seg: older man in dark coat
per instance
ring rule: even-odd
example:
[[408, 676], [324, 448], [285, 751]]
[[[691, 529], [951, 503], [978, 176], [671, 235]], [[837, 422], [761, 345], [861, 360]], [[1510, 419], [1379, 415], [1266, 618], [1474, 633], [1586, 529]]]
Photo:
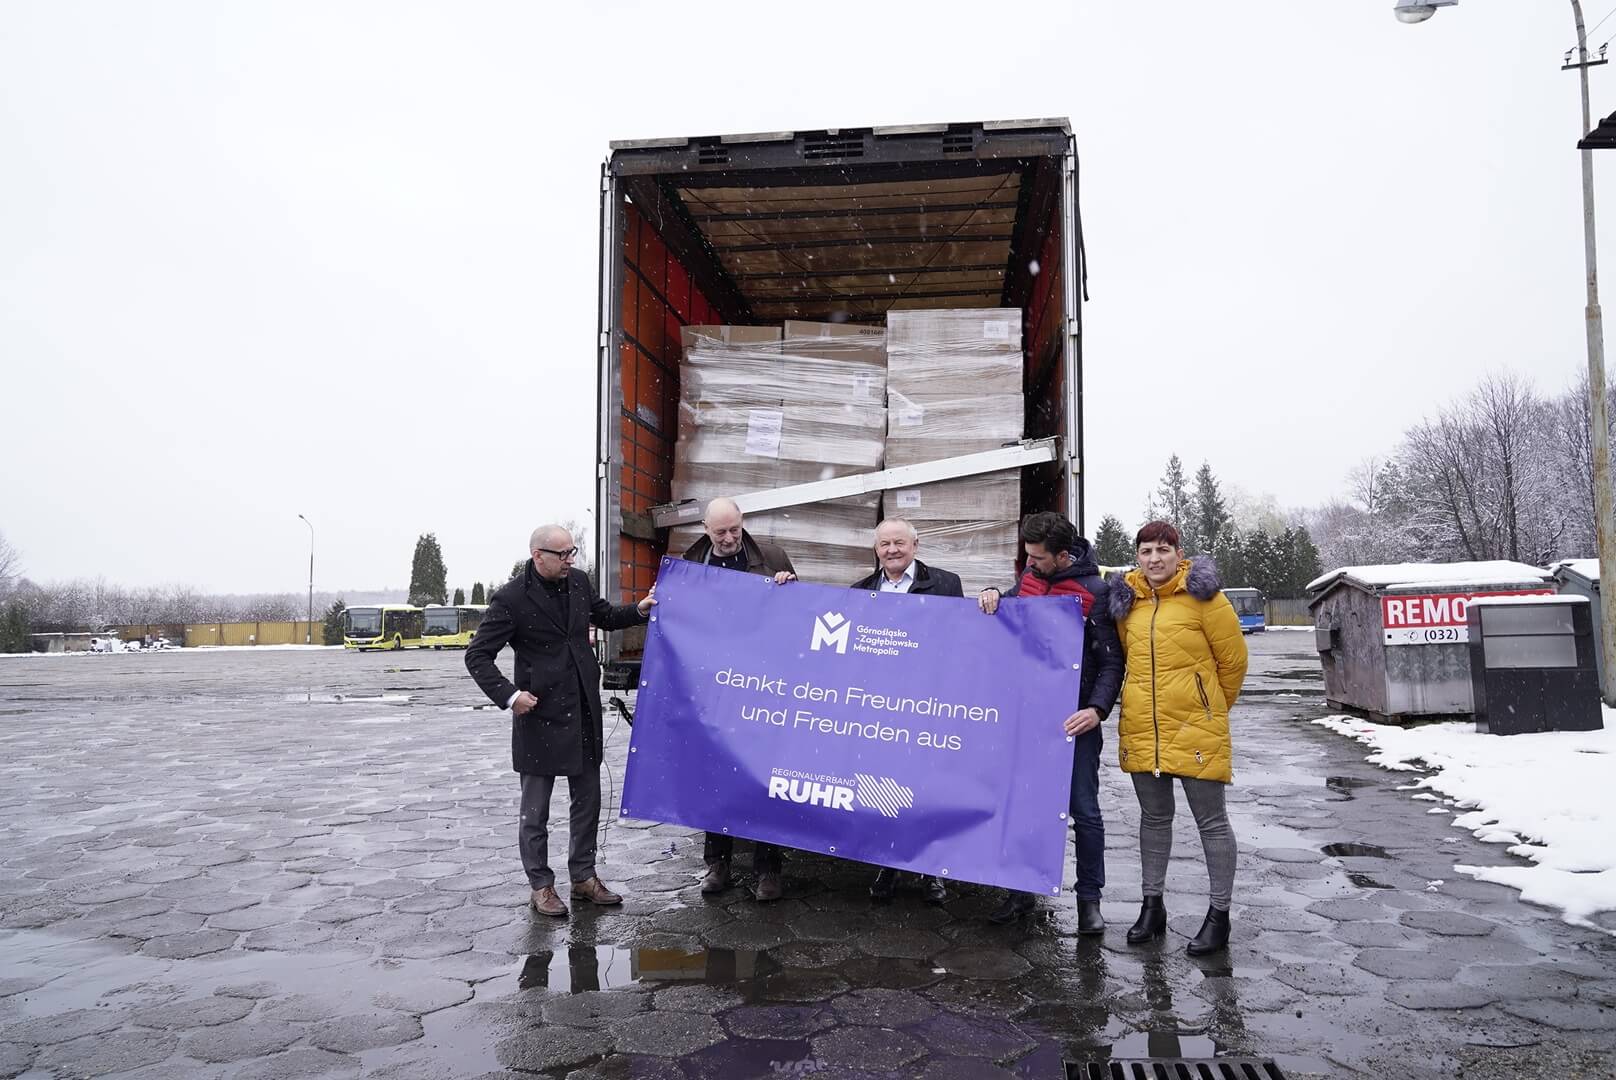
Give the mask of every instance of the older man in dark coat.
[[[691, 545], [683, 557], [688, 561], [772, 577], [779, 585], [797, 579], [790, 558], [780, 546], [755, 538], [743, 528], [743, 514], [733, 499], [721, 497], [710, 501], [705, 509], [703, 523], [704, 534]], [[722, 833], [707, 832], [704, 844], [705, 874], [700, 888], [705, 895], [726, 891], [733, 883], [731, 864], [735, 837]], [[776, 900], [783, 896], [783, 853], [779, 846], [756, 840], [752, 867], [757, 879], [753, 895], [760, 903]]]
[[[853, 584], [854, 589], [887, 593], [963, 597], [961, 578], [951, 572], [925, 563], [916, 557], [919, 547], [918, 532], [910, 522], [890, 517], [878, 526], [875, 533], [875, 556], [879, 566], [874, 573]], [[880, 903], [890, 902], [895, 893], [900, 872], [891, 868], [881, 868], [869, 889], [871, 898]], [[924, 874], [921, 879], [923, 897], [929, 904], [939, 905], [947, 901], [948, 893], [941, 879]]]
[[[521, 573], [493, 594], [484, 617], [465, 655], [466, 667], [483, 691], [497, 705], [512, 711], [512, 764], [521, 779], [519, 849], [531, 890], [530, 907], [543, 915], [566, 916], [568, 909], [557, 895], [547, 853], [549, 806], [556, 776], [567, 776], [570, 804], [568, 865], [572, 898], [606, 906], [622, 900], [602, 883], [595, 870], [596, 836], [600, 812], [600, 770], [603, 748], [600, 670], [588, 639], [589, 625], [612, 631], [647, 622], [655, 590], [635, 605], [612, 606], [596, 596], [586, 574], [572, 567], [577, 550], [567, 529], [549, 524], [535, 530], [530, 539], [531, 560]], [[505, 678], [495, 661], [506, 644], [515, 651], [514, 680]]]

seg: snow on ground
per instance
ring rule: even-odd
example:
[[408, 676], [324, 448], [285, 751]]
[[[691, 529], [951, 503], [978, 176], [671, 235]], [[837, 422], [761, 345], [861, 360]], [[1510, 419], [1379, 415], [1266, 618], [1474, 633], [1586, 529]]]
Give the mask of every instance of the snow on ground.
[[1428, 790], [1446, 797], [1460, 811], [1452, 822], [1486, 842], [1507, 845], [1507, 850], [1530, 861], [1531, 865], [1455, 866], [1457, 871], [1519, 890], [1523, 900], [1560, 910], [1567, 922], [1588, 926], [1594, 913], [1616, 910], [1616, 710], [1605, 708], [1602, 732], [1556, 732], [1500, 736], [1478, 733], [1470, 722], [1424, 724], [1406, 728], [1374, 724], [1357, 717], [1331, 715], [1313, 722], [1372, 747], [1366, 760], [1391, 770], [1430, 770], [1405, 790]]

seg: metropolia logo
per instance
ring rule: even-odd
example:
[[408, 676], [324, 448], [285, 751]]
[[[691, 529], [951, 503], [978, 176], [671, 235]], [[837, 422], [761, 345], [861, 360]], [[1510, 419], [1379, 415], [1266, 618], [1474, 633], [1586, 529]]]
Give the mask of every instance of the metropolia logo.
[[834, 648], [838, 654], [846, 654], [852, 624], [839, 613], [829, 612], [815, 617], [810, 648], [817, 652], [822, 646]]

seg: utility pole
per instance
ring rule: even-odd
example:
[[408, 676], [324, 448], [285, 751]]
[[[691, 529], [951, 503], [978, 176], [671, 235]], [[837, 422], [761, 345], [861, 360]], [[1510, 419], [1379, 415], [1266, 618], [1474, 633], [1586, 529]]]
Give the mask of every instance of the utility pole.
[[301, 512], [298, 516], [308, 526], [310, 534], [310, 544], [307, 611], [306, 632], [306, 644], [312, 645], [312, 594], [314, 563], [314, 530], [312, 524]]

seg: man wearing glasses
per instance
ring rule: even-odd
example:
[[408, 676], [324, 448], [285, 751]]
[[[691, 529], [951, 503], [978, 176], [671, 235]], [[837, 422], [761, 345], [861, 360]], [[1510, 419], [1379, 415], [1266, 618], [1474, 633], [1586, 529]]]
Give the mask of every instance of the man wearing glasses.
[[[568, 529], [544, 524], [530, 536], [531, 559], [522, 573], [492, 594], [485, 616], [466, 652], [466, 668], [490, 700], [512, 712], [512, 763], [521, 780], [519, 850], [531, 889], [530, 906], [536, 913], [564, 917], [569, 909], [556, 893], [554, 873], [548, 862], [548, 811], [556, 777], [567, 777], [570, 804], [568, 865], [573, 899], [609, 906], [623, 899], [603, 885], [595, 870], [596, 836], [601, 806], [600, 769], [603, 757], [602, 710], [599, 691], [601, 673], [588, 639], [589, 625], [612, 631], [645, 623], [655, 602], [654, 589], [636, 605], [613, 606], [596, 596], [585, 573], [572, 567], [577, 552]], [[505, 678], [495, 660], [506, 644], [515, 652], [514, 681]]]
[[[739, 571], [771, 576], [779, 585], [796, 579], [793, 565], [782, 548], [754, 537], [743, 528], [743, 514], [735, 502], [728, 498], [714, 498], [706, 507], [703, 523], [704, 535], [694, 542], [683, 556], [687, 560]], [[735, 838], [725, 834], [708, 832], [705, 837], [704, 858], [707, 868], [701, 887], [703, 893], [712, 894], [726, 891], [732, 884], [731, 861]], [[782, 848], [757, 840], [753, 863], [757, 879], [754, 895], [758, 902], [778, 900], [783, 894], [782, 875], [783, 863]]]

